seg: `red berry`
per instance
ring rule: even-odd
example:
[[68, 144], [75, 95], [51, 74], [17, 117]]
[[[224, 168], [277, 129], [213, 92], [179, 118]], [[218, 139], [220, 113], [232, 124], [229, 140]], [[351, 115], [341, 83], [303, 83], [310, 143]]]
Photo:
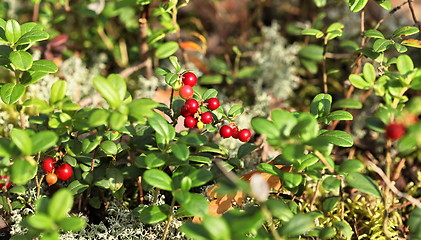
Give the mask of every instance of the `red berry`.
[[397, 123], [390, 123], [390, 124], [386, 126], [386, 137], [392, 140], [396, 140], [401, 138], [405, 134], [406, 130], [405, 126], [403, 124]]
[[48, 186], [50, 186], [56, 183], [58, 179], [56, 174], [52, 173], [48, 173], [46, 176], [46, 181], [48, 184]]
[[55, 166], [55, 162], [56, 162], [54, 158], [47, 158], [43, 161], [42, 166], [43, 170], [46, 172], [52, 172], [54, 170]]
[[233, 126], [232, 129], [233, 130], [232, 137], [236, 139], [240, 138], [239, 137], [239, 129], [235, 126]]
[[190, 116], [189, 116], [185, 118], [184, 122], [184, 126], [187, 128], [191, 128], [195, 127], [198, 121], [194, 117]]
[[184, 106], [186, 106], [187, 110], [192, 114], [195, 114], [197, 111], [199, 107], [199, 106], [198, 102], [194, 99], [190, 98], [191, 99], [186, 100], [186, 102]]
[[239, 140], [243, 142], [248, 142], [250, 140], [251, 136], [251, 132], [247, 129], [241, 129], [243, 130], [239, 131], [238, 136]]
[[183, 105], [180, 110], [180, 114], [185, 117], [190, 116], [193, 114], [191, 113], [186, 105]]
[[0, 191], [3, 190], [4, 184], [7, 183], [6, 186], [6, 188], [9, 188], [12, 184], [9, 178], [9, 176], [3, 175], [1, 175], [0, 178]]
[[223, 125], [220, 129], [220, 135], [224, 138], [228, 138], [232, 136], [233, 131], [231, 127], [227, 125]]
[[220, 103], [218, 99], [216, 98], [211, 98], [207, 100], [208, 105], [207, 106], [208, 109], [212, 110], [216, 110], [220, 105]]
[[213, 118], [212, 113], [208, 112], [204, 112], [201, 116], [201, 120], [204, 124], [208, 124], [212, 123]]
[[62, 180], [65, 181], [69, 179], [72, 175], [73, 171], [72, 172], [72, 168], [69, 164], [65, 163], [61, 165], [56, 169], [56, 171], [57, 177]]
[[183, 99], [187, 99], [191, 98], [194, 94], [194, 92], [193, 88], [189, 85], [185, 85], [183, 86], [179, 89], [179, 93], [180, 95]]
[[192, 87], [197, 84], [197, 78], [195, 74], [191, 72], [187, 72], [182, 75], [182, 80], [185, 85], [188, 85]]

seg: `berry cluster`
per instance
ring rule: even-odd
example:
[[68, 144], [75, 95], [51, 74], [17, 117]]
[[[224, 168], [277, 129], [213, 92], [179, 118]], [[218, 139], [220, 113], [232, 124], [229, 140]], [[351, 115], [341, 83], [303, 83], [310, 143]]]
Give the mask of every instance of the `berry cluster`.
[[[216, 98], [210, 98], [205, 102], [196, 100], [192, 98], [194, 94], [194, 90], [192, 88], [197, 82], [197, 78], [195, 74], [191, 72], [187, 72], [181, 75], [182, 85], [179, 89], [179, 94], [181, 98], [186, 99], [185, 103], [180, 110], [180, 114], [185, 117], [184, 122], [184, 126], [187, 128], [192, 128], [196, 127], [201, 130], [203, 129], [205, 124], [210, 124], [214, 123], [213, 115], [210, 111], [216, 110], [220, 107], [220, 101]], [[249, 141], [251, 137], [251, 132], [247, 129], [239, 130], [237, 126], [233, 123], [231, 123], [231, 126], [223, 125], [220, 130], [220, 133], [223, 138], [233, 137], [243, 142]], [[209, 111], [202, 111], [200, 107], [204, 105]]]
[[43, 161], [42, 166], [43, 170], [47, 173], [46, 177], [46, 181], [48, 184], [50, 186], [54, 184], [58, 181], [58, 179], [65, 181], [69, 179], [72, 176], [73, 172], [72, 168], [69, 164], [65, 163], [64, 163], [60, 165], [56, 168], [56, 160], [53, 158], [47, 158]]
[[[0, 191], [3, 190], [4, 187], [9, 188], [12, 184], [9, 178], [9, 176], [3, 175], [1, 175], [0, 178]], [[3, 184], [6, 183], [5, 185]]]
[[223, 138], [227, 138], [232, 137], [236, 139], [238, 139], [243, 142], [247, 142], [249, 141], [251, 137], [251, 133], [248, 129], [244, 129], [240, 130], [237, 128], [239, 127], [234, 124], [230, 124], [232, 125], [223, 125], [220, 129], [220, 134]]

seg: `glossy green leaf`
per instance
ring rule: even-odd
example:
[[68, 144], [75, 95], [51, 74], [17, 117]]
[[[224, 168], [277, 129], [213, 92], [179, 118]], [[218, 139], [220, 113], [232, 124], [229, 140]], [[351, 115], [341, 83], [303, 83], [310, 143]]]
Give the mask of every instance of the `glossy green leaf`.
[[107, 121], [110, 115], [110, 113], [105, 109], [100, 108], [93, 110], [91, 114], [88, 119], [88, 122], [89, 126], [93, 127], [97, 127], [103, 125], [107, 125]]
[[276, 109], [271, 112], [271, 116], [273, 123], [274, 124], [276, 128], [280, 129], [280, 133], [284, 136], [287, 137], [290, 135], [291, 131], [296, 124], [298, 120], [297, 119], [294, 115], [284, 110]]
[[353, 120], [353, 118], [352, 114], [347, 111], [339, 110], [332, 112], [327, 116], [327, 118], [329, 121], [338, 120]]
[[348, 5], [349, 3], [349, 7], [352, 12], [357, 12], [361, 11], [365, 7], [368, 2], [368, 0], [349, 0]]
[[383, 34], [379, 31], [377, 30], [371, 29], [369, 30], [368, 30], [363, 34], [367, 37], [369, 37], [377, 39], [383, 39], [385, 38]]
[[235, 117], [243, 113], [244, 111], [244, 109], [242, 105], [234, 105], [229, 109], [228, 114], [228, 116], [231, 117]]
[[31, 54], [27, 52], [23, 51], [14, 51], [9, 54], [9, 59], [10, 61], [16, 69], [23, 71], [25, 71], [29, 70], [32, 66], [33, 62], [33, 58]]
[[210, 98], [216, 98], [218, 94], [218, 92], [214, 89], [209, 89], [205, 91], [202, 95], [202, 99], [206, 101], [207, 100]]
[[208, 202], [205, 197], [200, 194], [194, 193], [195, 194], [191, 194], [190, 200], [186, 202], [182, 203], [182, 207], [184, 207], [187, 212], [194, 216], [203, 217], [208, 214], [208, 208], [209, 210], [208, 203]]
[[414, 70], [414, 65], [412, 60], [409, 56], [404, 54], [405, 55], [400, 55], [397, 59], [396, 65], [397, 65], [398, 70], [400, 74], [404, 75]]
[[21, 36], [21, 28], [19, 24], [16, 20], [11, 19], [7, 21], [5, 27], [5, 36], [8, 41], [12, 43], [14, 43], [18, 41], [18, 40]]
[[394, 46], [396, 50], [400, 53], [402, 53], [407, 52], [408, 48], [403, 45], [398, 43], [394, 43]]
[[190, 154], [190, 151], [186, 144], [180, 143], [175, 144], [171, 145], [171, 149], [173, 154], [179, 159], [185, 161], [183, 160], [187, 160]]
[[342, 221], [335, 221], [333, 224], [341, 233], [344, 238], [350, 240], [353, 234], [353, 232], [351, 227], [348, 222]]
[[186, 222], [180, 227], [180, 231], [181, 231], [186, 234], [186, 236], [192, 239], [199, 240], [207, 240], [212, 239], [210, 234], [206, 228], [201, 224], [197, 224], [190, 222]]
[[45, 151], [54, 146], [55, 146], [58, 140], [58, 136], [55, 132], [51, 131], [44, 130], [37, 133], [31, 136], [32, 146], [32, 154], [34, 154]]
[[308, 141], [316, 137], [318, 133], [318, 124], [316, 119], [315, 116], [309, 113], [301, 113], [298, 118], [297, 120], [298, 122], [297, 123], [291, 131], [291, 134], [298, 135], [302, 138], [302, 141]]
[[317, 95], [313, 98], [313, 99], [310, 106], [310, 111], [313, 115], [321, 117], [327, 116], [329, 114], [331, 107], [332, 99], [331, 95], [322, 93]]
[[339, 108], [358, 109], [361, 109], [362, 107], [362, 103], [359, 101], [355, 99], [343, 99], [336, 101], [332, 106], [332, 108], [338, 109]]
[[71, 192], [67, 189], [66, 188], [62, 188], [55, 193], [49, 202], [48, 209], [48, 214], [52, 219], [57, 220], [61, 220], [66, 217], [66, 216], [71, 209], [73, 205], [73, 196]]
[[146, 182], [152, 186], [165, 190], [169, 191], [173, 190], [171, 185], [172, 181], [170, 177], [164, 172], [161, 170], [156, 169], [152, 169], [144, 172], [143, 177], [145, 181]]
[[245, 239], [245, 235], [251, 232], [255, 232], [261, 225], [265, 220], [264, 214], [262, 212], [260, 208], [254, 207], [250, 207], [243, 210], [237, 210], [237, 209], [226, 212], [222, 217], [230, 224], [230, 228], [236, 230], [231, 232], [232, 236], [232, 239]]
[[117, 147], [117, 145], [112, 141], [103, 141], [100, 145], [100, 149], [105, 153], [108, 155], [116, 155], [118, 150]]
[[83, 229], [86, 225], [86, 221], [83, 218], [74, 216], [72, 217], [65, 218], [58, 222], [58, 225], [62, 230], [67, 231], [79, 231]]
[[57, 72], [58, 68], [55, 63], [49, 60], [35, 60], [33, 63], [31, 69], [30, 67], [30, 71], [39, 72], [53, 73]]
[[33, 228], [41, 230], [47, 230], [47, 231], [52, 229], [54, 225], [54, 220], [45, 214], [41, 213], [37, 213], [30, 216], [26, 219], [28, 224]]
[[37, 162], [32, 159], [28, 159], [18, 158], [13, 161], [13, 164], [11, 168], [11, 174], [12, 182], [15, 184], [21, 185], [25, 184], [30, 180], [34, 178], [36, 174], [38, 169], [38, 165]]
[[208, 143], [208, 138], [202, 135], [196, 134], [188, 134], [188, 135], [181, 137], [179, 140], [180, 143], [183, 143], [189, 146], [201, 146], [207, 143]]
[[302, 175], [298, 173], [288, 172], [283, 172], [282, 176], [282, 180], [285, 186], [285, 187], [290, 188], [294, 188], [301, 184], [302, 180], [303, 182], [303, 177]]
[[162, 59], [167, 58], [172, 55], [177, 51], [179, 47], [178, 43], [173, 41], [169, 41], [161, 45], [156, 49], [155, 53], [155, 57], [159, 58], [157, 59]]
[[341, 182], [338, 178], [331, 176], [333, 177], [328, 177], [323, 180], [322, 185], [325, 190], [330, 191], [337, 190], [340, 186]]
[[268, 138], [275, 138], [279, 137], [280, 133], [280, 130], [276, 128], [274, 124], [270, 121], [266, 119], [262, 118], [253, 118], [251, 122], [251, 124], [254, 130], [259, 133], [262, 134], [264, 134], [268, 136]]
[[144, 168], [151, 169], [159, 167], [165, 164], [165, 155], [160, 152], [146, 152], [145, 155], [142, 155], [138, 157], [135, 159], [137, 166]]
[[51, 89], [50, 94], [50, 104], [55, 104], [62, 100], [65, 96], [67, 86], [67, 82], [62, 80], [58, 80], [58, 81], [54, 83]]
[[343, 131], [337, 130], [331, 130], [333, 131], [329, 131], [322, 133], [319, 137], [319, 138], [325, 140], [330, 143], [336, 145], [343, 147], [349, 147], [353, 146], [353, 140], [352, 136], [347, 133]]
[[411, 35], [415, 34], [419, 32], [419, 29], [417, 27], [411, 26], [404, 26], [394, 31], [393, 35], [392, 33], [392, 38], [400, 38]]
[[46, 40], [49, 38], [49, 34], [46, 32], [38, 30], [35, 30], [27, 32], [26, 33], [22, 35], [16, 43], [18, 45], [20, 45], [32, 43], [44, 40]]
[[116, 191], [118, 191], [123, 185], [124, 177], [122, 173], [119, 169], [115, 168], [107, 168], [105, 172], [105, 175], [109, 182], [110, 182], [109, 189], [115, 192]]
[[250, 143], [246, 143], [242, 145], [241, 145], [238, 150], [237, 155], [238, 158], [242, 158], [244, 157], [248, 154], [252, 152], [256, 149], [258, 148], [258, 146], [254, 144]]
[[288, 237], [297, 236], [301, 234], [303, 234], [309, 231], [314, 228], [314, 220], [312, 216], [308, 214], [298, 214], [293, 217], [292, 217], [290, 221], [287, 222], [279, 228], [279, 232], [281, 236]]
[[26, 131], [18, 128], [13, 128], [10, 134], [12, 140], [16, 145], [24, 154], [29, 155], [32, 153], [32, 142], [30, 137]]
[[326, 212], [329, 212], [335, 209], [340, 199], [340, 197], [336, 196], [332, 196], [334, 197], [329, 197], [324, 200], [322, 204], [322, 210]]
[[362, 162], [358, 160], [351, 159], [349, 160], [343, 161], [339, 167], [339, 171], [346, 173], [356, 172], [360, 172], [361, 171], [364, 169], [364, 166]]
[[363, 74], [365, 81], [369, 83], [371, 85], [373, 84], [376, 78], [376, 73], [374, 67], [371, 63], [365, 63], [363, 69]]
[[359, 190], [362, 192], [372, 195], [380, 199], [382, 195], [378, 185], [375, 181], [368, 176], [356, 172], [352, 172], [347, 175], [345, 179], [346, 181], [350, 186]]
[[159, 206], [155, 205], [146, 207], [143, 207], [137, 215], [143, 223], [150, 224], [158, 223], [159, 222], [163, 221], [168, 218], [167, 217], [170, 210], [170, 208], [168, 205], [164, 204]]
[[409, 217], [408, 223], [409, 231], [411, 235], [414, 239], [417, 238], [421, 238], [421, 227], [420, 229], [421, 223], [421, 208], [415, 207], [412, 211]]
[[19, 100], [24, 94], [26, 89], [22, 84], [14, 83], [8, 83], [4, 85], [3, 85], [0, 90], [0, 94], [2, 101], [6, 104], [13, 104]]
[[353, 86], [359, 89], [362, 89], [366, 90], [371, 88], [371, 85], [366, 81], [359, 75], [355, 74], [352, 74], [349, 76], [349, 80]]
[[321, 46], [315, 45], [308, 45], [304, 47], [298, 52], [299, 56], [308, 60], [314, 61], [318, 62], [323, 60], [323, 49]]
[[122, 103], [123, 99], [120, 99], [119, 93], [118, 93], [117, 89], [114, 88], [110, 81], [100, 76], [98, 76], [93, 79], [93, 83], [95, 88], [108, 103], [110, 104], [111, 108], [115, 108], [119, 106]]
[[24, 86], [27, 86], [34, 83], [38, 81], [49, 74], [50, 73], [44, 72], [34, 72], [30, 71], [32, 72], [24, 72], [21, 79]]
[[137, 99], [133, 101], [128, 104], [127, 105], [129, 109], [129, 120], [133, 122], [141, 123], [145, 123], [147, 117], [153, 116], [154, 112], [153, 109], [159, 105], [159, 104], [151, 99], [145, 98], [140, 98], [142, 99]]
[[336, 232], [335, 228], [331, 227], [327, 226], [329, 227], [324, 227], [319, 233], [319, 238], [322, 239], [330, 239], [334, 237], [335, 237], [336, 233]]
[[373, 47], [373, 51], [376, 52], [382, 52], [388, 49], [393, 43], [391, 40], [383, 39], [378, 39], [374, 42]]
[[301, 32], [302, 35], [305, 35], [316, 36], [316, 37], [321, 35], [322, 36], [323, 36], [323, 32], [317, 29], [313, 29], [309, 28], [311, 29], [303, 29]]
[[210, 234], [211, 238], [210, 239], [226, 240], [230, 240], [231, 239], [230, 226], [228, 222], [224, 219], [221, 217], [208, 215], [204, 217], [202, 223], [206, 229], [207, 229]]
[[265, 203], [269, 209], [272, 215], [273, 216], [283, 221], [289, 221], [294, 215], [290, 209], [288, 205], [281, 200], [277, 199], [268, 199]]
[[209, 170], [203, 169], [197, 169], [188, 174], [188, 177], [191, 179], [192, 183], [192, 187], [196, 187], [201, 186], [212, 180], [213, 176], [213, 175]]
[[84, 191], [90, 186], [86, 184], [85, 184], [78, 180], [74, 180], [76, 181], [72, 181], [67, 187], [68, 190], [74, 195], [76, 195], [83, 192]]

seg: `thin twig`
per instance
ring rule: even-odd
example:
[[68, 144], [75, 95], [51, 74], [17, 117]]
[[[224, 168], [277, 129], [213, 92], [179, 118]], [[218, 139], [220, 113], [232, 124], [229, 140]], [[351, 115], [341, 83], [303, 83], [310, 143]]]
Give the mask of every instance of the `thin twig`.
[[321, 181], [318, 181], [313, 195], [310, 205], [310, 210], [313, 211], [314, 205], [315, 202], [317, 197], [317, 193], [321, 184]]

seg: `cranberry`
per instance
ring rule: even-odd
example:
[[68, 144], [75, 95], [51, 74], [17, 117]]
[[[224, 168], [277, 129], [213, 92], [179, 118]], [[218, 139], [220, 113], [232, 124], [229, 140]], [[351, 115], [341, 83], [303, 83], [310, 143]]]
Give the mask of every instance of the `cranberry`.
[[208, 112], [204, 112], [201, 116], [201, 120], [204, 124], [208, 124], [212, 123], [213, 118], [212, 113]]
[[188, 85], [192, 87], [197, 84], [197, 78], [195, 74], [191, 72], [187, 72], [182, 75], [182, 80], [185, 85]]
[[189, 85], [185, 85], [183, 86], [179, 89], [179, 91], [180, 97], [184, 99], [187, 99], [191, 98], [194, 94], [194, 92], [193, 88]]
[[0, 191], [3, 190], [4, 184], [4, 183], [8, 183], [4, 186], [7, 188], [8, 188], [13, 184], [10, 181], [10, 180], [9, 176], [3, 175], [1, 176], [0, 177]]
[[401, 138], [405, 134], [406, 130], [405, 126], [403, 124], [397, 123], [390, 123], [390, 124], [386, 126], [386, 137], [392, 140], [396, 140]]
[[186, 106], [187, 110], [192, 114], [196, 113], [199, 107], [199, 106], [198, 102], [194, 99], [190, 98], [191, 99], [186, 100], [186, 102], [184, 106]]
[[54, 158], [47, 158], [43, 161], [42, 166], [43, 170], [46, 172], [52, 172], [54, 170], [55, 166], [55, 162], [56, 162]]
[[238, 139], [239, 137], [239, 129], [235, 126], [233, 126], [232, 129], [233, 130], [232, 135], [233, 138]]
[[187, 106], [183, 105], [180, 110], [180, 114], [185, 117], [193, 115], [192, 114], [189, 110]]
[[50, 186], [56, 183], [58, 179], [56, 174], [52, 173], [48, 173], [46, 176], [46, 181], [48, 184], [48, 186]]
[[248, 142], [250, 140], [251, 136], [251, 132], [247, 129], [241, 129], [243, 130], [239, 131], [238, 136], [239, 140], [243, 142]]
[[216, 110], [220, 105], [220, 103], [218, 99], [216, 98], [211, 98], [207, 100], [208, 105], [207, 106], [208, 109], [212, 110]]
[[69, 179], [72, 175], [73, 171], [71, 166], [69, 164], [65, 163], [61, 165], [56, 169], [56, 171], [57, 177], [62, 180], [65, 181]]
[[193, 117], [191, 116], [187, 116], [184, 121], [184, 126], [187, 128], [191, 128], [195, 127], [198, 121]]
[[223, 125], [220, 129], [220, 135], [224, 138], [228, 138], [232, 136], [233, 131], [231, 127], [227, 125]]

